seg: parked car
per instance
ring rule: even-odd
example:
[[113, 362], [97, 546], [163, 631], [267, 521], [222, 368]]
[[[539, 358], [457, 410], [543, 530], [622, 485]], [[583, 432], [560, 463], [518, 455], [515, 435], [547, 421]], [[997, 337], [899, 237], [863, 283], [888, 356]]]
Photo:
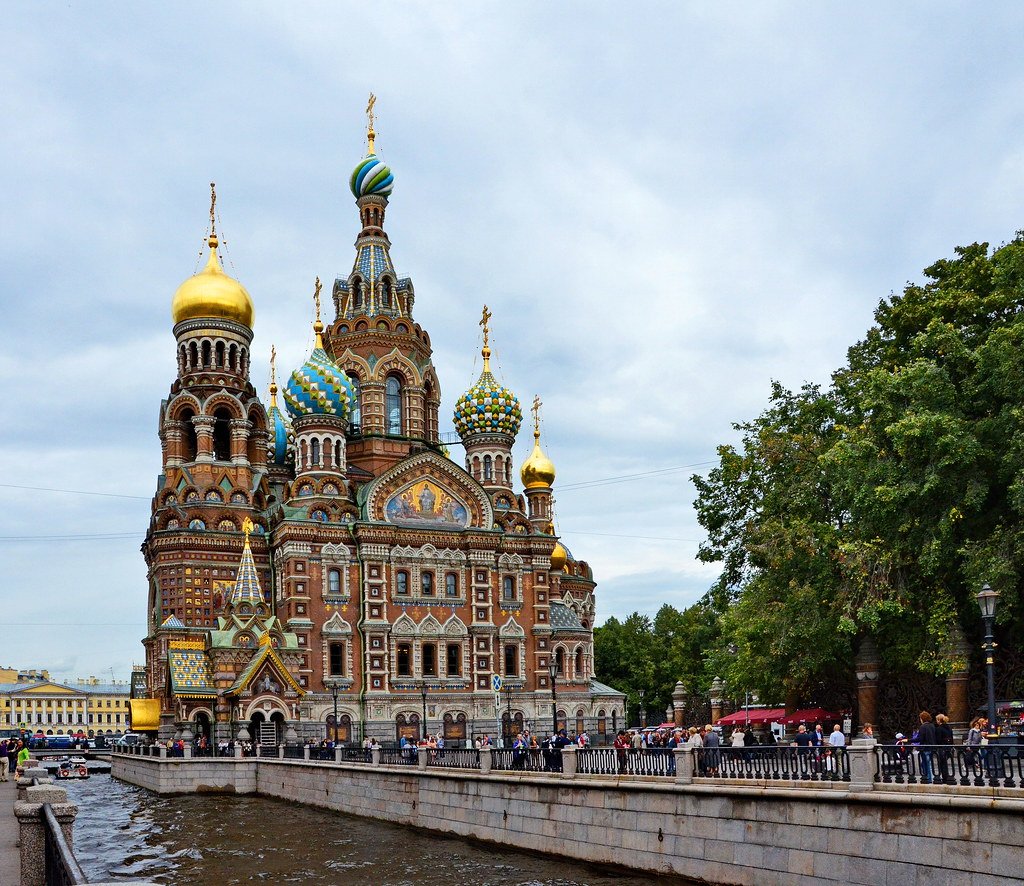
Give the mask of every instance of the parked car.
[[121, 747], [130, 747], [144, 742], [144, 738], [141, 734], [133, 733], [125, 733], [114, 741], [114, 745]]

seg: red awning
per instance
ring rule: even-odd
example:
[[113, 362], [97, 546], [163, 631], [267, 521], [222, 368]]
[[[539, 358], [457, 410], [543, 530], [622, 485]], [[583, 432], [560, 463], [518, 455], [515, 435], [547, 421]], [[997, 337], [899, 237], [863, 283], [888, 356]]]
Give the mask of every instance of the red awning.
[[750, 725], [761, 725], [768, 723], [781, 721], [785, 716], [785, 708], [760, 708], [744, 711], [739, 711], [721, 718], [714, 725], [733, 726], [742, 726], [749, 722]]
[[787, 725], [795, 725], [822, 722], [838, 722], [843, 719], [843, 715], [831, 712], [819, 707], [818, 708], [804, 709], [796, 711], [789, 715], [784, 717], [781, 722]]

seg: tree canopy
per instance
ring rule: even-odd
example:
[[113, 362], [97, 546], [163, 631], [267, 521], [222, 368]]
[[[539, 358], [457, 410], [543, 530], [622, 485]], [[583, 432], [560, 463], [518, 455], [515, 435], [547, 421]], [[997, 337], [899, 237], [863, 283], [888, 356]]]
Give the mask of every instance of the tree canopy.
[[722, 566], [720, 578], [700, 602], [682, 613], [665, 605], [653, 620], [636, 613], [621, 623], [613, 618], [595, 632], [597, 675], [627, 692], [634, 712], [640, 687], [647, 690], [648, 710], [664, 710], [680, 678], [690, 693], [706, 695], [714, 675], [724, 676], [734, 696], [745, 687], [771, 700], [807, 699], [832, 675], [851, 672], [851, 660], [862, 639], [872, 638], [889, 669], [939, 674], [963, 665], [962, 636], [977, 638], [981, 627], [975, 596], [985, 581], [1002, 594], [998, 617], [1005, 645], [1011, 645], [1022, 618], [1020, 586], [1024, 555], [1024, 241], [1021, 236], [993, 251], [984, 242], [962, 247], [925, 270], [925, 280], [881, 301], [864, 339], [853, 345], [827, 387], [809, 384], [795, 392], [773, 382], [767, 407], [756, 419], [734, 425], [742, 441], [718, 448], [718, 464], [704, 477], [695, 475], [697, 516], [707, 534], [697, 557]]

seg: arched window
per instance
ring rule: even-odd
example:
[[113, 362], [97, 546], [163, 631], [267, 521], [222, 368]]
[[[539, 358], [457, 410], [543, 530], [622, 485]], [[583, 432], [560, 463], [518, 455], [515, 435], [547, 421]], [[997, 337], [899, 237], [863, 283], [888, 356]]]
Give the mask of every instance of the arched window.
[[582, 648], [578, 648], [576, 651], [575, 660], [575, 678], [578, 680], [584, 677], [583, 668], [584, 670], [584, 657]]
[[422, 646], [422, 671], [425, 676], [437, 676], [437, 646], [432, 643], [424, 643]]
[[461, 674], [461, 670], [462, 650], [460, 645], [455, 643], [449, 643], [446, 650], [447, 666], [447, 674], [450, 676], [456, 676]]
[[422, 592], [424, 596], [433, 596], [435, 588], [434, 585], [434, 574], [432, 571], [424, 570], [421, 574], [421, 578]]
[[518, 670], [518, 647], [514, 644], [509, 644], [504, 647], [504, 670], [505, 676], [517, 676]]
[[222, 369], [225, 365], [225, 346], [223, 341], [217, 341], [215, 348], [215, 352], [216, 366]]
[[342, 464], [342, 450], [340, 441], [336, 441], [334, 445], [334, 466], [336, 469], [340, 469]]
[[492, 457], [489, 455], [485, 455], [483, 461], [483, 476], [485, 481], [493, 480], [493, 470]]
[[386, 399], [385, 408], [387, 425], [386, 433], [399, 436], [402, 432], [402, 396], [401, 383], [396, 376], [388, 376], [386, 383]]
[[339, 677], [344, 676], [344, 658], [345, 646], [343, 642], [333, 642], [329, 644], [329, 675], [333, 677]]
[[556, 673], [559, 676], [563, 676], [565, 671], [564, 649], [558, 648], [555, 655]]
[[513, 600], [515, 596], [514, 579], [510, 576], [505, 576], [503, 579], [503, 600]]
[[411, 646], [407, 643], [399, 643], [396, 650], [397, 654], [396, 669], [397, 676], [411, 676]]
[[408, 595], [409, 591], [409, 573], [405, 570], [399, 570], [396, 574], [396, 593], [399, 595]]
[[458, 596], [458, 581], [456, 573], [447, 573], [445, 577], [445, 586], [446, 596], [450, 597], [454, 597]]
[[230, 427], [231, 415], [227, 409], [222, 407], [214, 411], [214, 460], [219, 461], [231, 461], [231, 431]]
[[360, 279], [353, 280], [353, 296], [352, 301], [354, 310], [358, 311], [362, 309], [362, 285]]
[[311, 465], [320, 465], [320, 442], [318, 438], [313, 438], [311, 442]]
[[330, 569], [328, 573], [328, 591], [332, 594], [341, 594], [341, 572], [337, 569]]
[[182, 440], [182, 457], [185, 462], [194, 462], [196, 458], [198, 445], [197, 434], [193, 421], [195, 414], [192, 409], [187, 409], [182, 412], [180, 419], [184, 426]]
[[199, 350], [196, 342], [192, 342], [189, 346], [189, 370], [196, 370], [199, 366]]
[[211, 345], [209, 341], [202, 341], [202, 365], [206, 367], [210, 366], [211, 360]]
[[361, 399], [360, 380], [357, 374], [349, 371], [348, 376], [352, 386], [353, 394], [349, 416], [350, 426], [353, 430], [357, 430], [361, 428]]

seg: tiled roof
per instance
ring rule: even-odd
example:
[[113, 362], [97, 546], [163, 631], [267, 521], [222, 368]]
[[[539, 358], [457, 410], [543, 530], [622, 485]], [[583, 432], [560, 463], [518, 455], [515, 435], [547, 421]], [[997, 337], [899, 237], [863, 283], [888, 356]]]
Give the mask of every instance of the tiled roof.
[[555, 602], [550, 603], [550, 624], [553, 632], [563, 631], [578, 632], [584, 632], [586, 631], [575, 612], [563, 604]]
[[590, 690], [592, 694], [605, 695], [610, 695], [625, 698], [625, 693], [624, 693], [596, 680], [592, 679], [590, 682]]
[[171, 648], [168, 653], [172, 689], [174, 694], [182, 696], [215, 696], [217, 693], [213, 683], [212, 667], [204, 649], [175, 649]]

